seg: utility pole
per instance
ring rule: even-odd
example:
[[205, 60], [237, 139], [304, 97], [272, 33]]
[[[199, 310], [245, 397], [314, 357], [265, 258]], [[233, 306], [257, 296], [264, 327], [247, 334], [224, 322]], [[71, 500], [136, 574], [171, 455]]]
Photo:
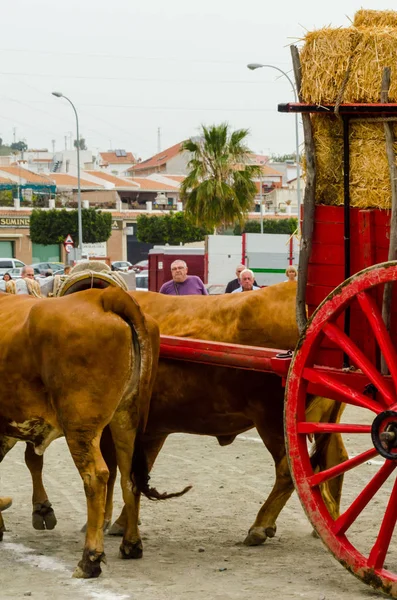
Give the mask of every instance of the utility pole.
[[67, 137], [65, 134], [64, 138], [65, 148], [65, 152], [67, 149]]
[[157, 136], [157, 153], [160, 153], [161, 151], [161, 129], [162, 128], [158, 127]]
[[13, 142], [16, 143], [16, 127], [14, 127], [13, 130]]
[[51, 140], [52, 146], [52, 152], [54, 155], [55, 151], [55, 139], [53, 139]]

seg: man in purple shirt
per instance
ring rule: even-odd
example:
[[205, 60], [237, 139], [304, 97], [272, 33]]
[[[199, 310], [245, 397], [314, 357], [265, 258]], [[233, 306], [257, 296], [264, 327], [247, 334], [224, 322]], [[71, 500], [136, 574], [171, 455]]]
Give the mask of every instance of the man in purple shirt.
[[209, 295], [203, 283], [199, 277], [195, 276], [188, 276], [188, 269], [186, 263], [182, 260], [176, 260], [171, 265], [172, 280], [164, 283], [160, 289], [160, 293], [170, 295]]

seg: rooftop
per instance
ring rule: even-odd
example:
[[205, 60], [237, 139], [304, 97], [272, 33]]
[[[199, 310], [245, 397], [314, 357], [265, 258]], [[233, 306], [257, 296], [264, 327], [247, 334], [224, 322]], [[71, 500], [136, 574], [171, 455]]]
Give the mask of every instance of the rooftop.
[[144, 161], [138, 163], [128, 170], [136, 172], [140, 170], [144, 170], [150, 168], [154, 168], [165, 164], [172, 158], [178, 155], [181, 149], [183, 142], [179, 142], [173, 146], [163, 151]]
[[101, 164], [105, 165], [106, 164], [129, 164], [137, 162], [135, 158], [131, 152], [127, 152], [123, 150], [114, 150], [116, 151], [103, 152], [99, 152], [99, 156], [101, 157]]

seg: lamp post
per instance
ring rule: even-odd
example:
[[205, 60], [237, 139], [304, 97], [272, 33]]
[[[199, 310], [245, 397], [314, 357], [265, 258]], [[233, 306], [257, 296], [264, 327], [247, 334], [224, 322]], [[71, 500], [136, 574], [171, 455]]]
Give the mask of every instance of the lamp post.
[[79, 126], [78, 115], [75, 107], [73, 103], [70, 99], [60, 92], [52, 92], [53, 95], [58, 98], [63, 98], [68, 101], [71, 105], [75, 114], [76, 122], [77, 137], [76, 141], [77, 151], [77, 183], [78, 187], [77, 191], [78, 209], [78, 230], [79, 244], [78, 243], [79, 256], [76, 258], [81, 258], [82, 252], [83, 237], [82, 226], [82, 215], [81, 188], [80, 165], [80, 149]]
[[[297, 174], [297, 198], [298, 220], [298, 227], [300, 231], [300, 218], [301, 196], [300, 174], [299, 153], [299, 132], [298, 113], [295, 113], [295, 134], [296, 152]], [[259, 68], [271, 68], [279, 72], [286, 77], [290, 84], [292, 88], [294, 95], [295, 102], [298, 102], [298, 97], [296, 88], [293, 82], [287, 73], [281, 69], [273, 65], [257, 63], [251, 63], [246, 66], [251, 70], [255, 70]]]

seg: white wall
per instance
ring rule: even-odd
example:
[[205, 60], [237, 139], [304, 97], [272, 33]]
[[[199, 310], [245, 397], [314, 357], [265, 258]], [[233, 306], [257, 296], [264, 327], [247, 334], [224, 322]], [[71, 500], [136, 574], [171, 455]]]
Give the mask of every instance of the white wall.
[[[285, 271], [289, 264], [290, 248], [289, 240], [291, 235], [281, 234], [258, 234], [252, 233], [246, 234], [246, 263], [248, 267], [254, 271], [256, 280], [259, 285], [269, 285], [285, 281]], [[294, 238], [293, 264], [297, 265], [299, 260], [298, 243]]]
[[241, 264], [242, 254], [242, 236], [232, 236], [210, 235], [206, 237], [206, 254], [208, 257], [208, 284], [226, 284], [236, 277], [235, 272], [237, 265]]

